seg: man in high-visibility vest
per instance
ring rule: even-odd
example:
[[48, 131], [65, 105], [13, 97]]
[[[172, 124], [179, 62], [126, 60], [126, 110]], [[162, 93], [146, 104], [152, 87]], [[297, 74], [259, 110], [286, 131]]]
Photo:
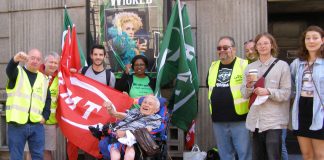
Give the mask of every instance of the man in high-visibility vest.
[[234, 39], [228, 36], [224, 36], [219, 39], [217, 49], [219, 60], [211, 63], [207, 78], [207, 84], [209, 88], [209, 92], [208, 97], [210, 104], [209, 106], [213, 123], [213, 130], [219, 152], [220, 158], [224, 160], [234, 159], [235, 153], [239, 158], [241, 160], [248, 160], [252, 159], [252, 151], [249, 133], [245, 126], [245, 122], [248, 111], [248, 100], [242, 98], [240, 90], [243, 80], [244, 70], [248, 64], [249, 61], [236, 57], [236, 51]]
[[[48, 89], [48, 79], [45, 75], [38, 71], [40, 65], [42, 61], [42, 53], [37, 49], [31, 49], [27, 54], [23, 52], [18, 52], [10, 61], [6, 69], [6, 73], [9, 79], [6, 89], [7, 95], [8, 97], [6, 103], [6, 120], [8, 124], [8, 134], [10, 158], [12, 160], [19, 160], [23, 159], [23, 154], [25, 143], [28, 142], [31, 154], [33, 160], [43, 160], [44, 142], [44, 127], [43, 125], [50, 115], [50, 108], [51, 100], [50, 93]], [[23, 67], [19, 66], [19, 62], [25, 63]]]
[[[59, 96], [59, 90], [58, 75], [57, 77], [60, 58], [60, 56], [55, 52], [51, 52], [45, 56], [45, 63], [40, 66], [39, 71], [46, 75], [49, 79], [49, 88], [51, 96], [51, 113], [49, 118], [46, 122], [44, 126], [45, 132], [45, 137], [44, 156], [44, 160], [52, 160], [53, 158], [52, 151], [53, 153], [56, 149], [57, 131], [57, 121], [55, 117], [56, 113], [58, 94]], [[31, 159], [29, 152], [27, 152], [27, 160]], [[27, 147], [25, 148], [29, 151]]]
[[49, 88], [51, 96], [51, 113], [49, 118], [46, 122], [44, 126], [45, 128], [45, 143], [44, 156], [44, 160], [51, 160], [53, 159], [52, 152], [56, 150], [56, 137], [57, 137], [56, 133], [57, 125], [57, 121], [55, 117], [56, 113], [57, 103], [59, 92], [59, 88], [58, 75], [57, 77], [60, 58], [60, 57], [56, 52], [52, 52], [46, 56], [45, 59], [45, 64], [40, 67], [40, 71], [49, 77]]

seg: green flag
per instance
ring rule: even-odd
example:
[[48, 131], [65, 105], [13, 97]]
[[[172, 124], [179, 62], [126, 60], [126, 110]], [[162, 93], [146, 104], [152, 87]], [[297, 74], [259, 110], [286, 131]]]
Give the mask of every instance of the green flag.
[[173, 93], [169, 101], [169, 108], [172, 109], [172, 116], [171, 123], [176, 126], [186, 131], [194, 118], [196, 117], [198, 108], [197, 104], [198, 86], [198, 79], [196, 61], [195, 52], [192, 39], [191, 27], [189, 21], [186, 6], [181, 9], [179, 0], [177, 2], [173, 7], [172, 12], [163, 40], [157, 62], [157, 81], [155, 93], [159, 97], [161, 94], [160, 87], [170, 83], [175, 82]]
[[[73, 23], [68, 13], [66, 6], [65, 5], [64, 13], [63, 28], [64, 30], [62, 36], [62, 49], [64, 45], [65, 34], [67, 33], [67, 31], [69, 25], [71, 30], [72, 29]], [[87, 64], [84, 52], [83, 53], [82, 47], [79, 40], [78, 39], [77, 37], [78, 49], [80, 56], [80, 58], [82, 66], [87, 66]]]

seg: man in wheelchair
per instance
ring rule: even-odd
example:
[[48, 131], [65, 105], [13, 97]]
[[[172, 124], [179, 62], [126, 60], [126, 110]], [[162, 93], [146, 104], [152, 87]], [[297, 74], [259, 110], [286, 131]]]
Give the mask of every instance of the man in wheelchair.
[[[110, 102], [104, 102], [103, 107], [106, 107], [109, 114], [116, 118], [120, 120], [113, 128], [112, 126], [108, 127], [107, 126], [102, 129], [104, 133], [107, 132], [107, 128], [110, 128], [108, 138], [107, 137], [103, 140], [100, 141], [100, 145], [107, 146], [110, 154], [109, 158], [112, 160], [117, 160], [121, 158], [121, 151], [124, 156], [124, 160], [131, 160], [135, 159], [135, 150], [133, 144], [137, 142], [133, 134], [136, 129], [145, 128], [150, 132], [161, 127], [162, 117], [157, 113], [160, 109], [160, 103], [159, 99], [152, 95], [144, 96], [144, 100], [141, 103], [141, 105], [139, 109], [136, 108], [132, 109], [126, 113], [116, 111]], [[90, 128], [90, 131], [96, 136], [96, 128]]]

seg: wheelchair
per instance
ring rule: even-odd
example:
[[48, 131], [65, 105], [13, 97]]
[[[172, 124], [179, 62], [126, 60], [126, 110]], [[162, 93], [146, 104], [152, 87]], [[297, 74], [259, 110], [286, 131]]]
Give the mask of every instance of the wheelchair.
[[[167, 146], [167, 134], [169, 121], [170, 117], [168, 111], [168, 110], [165, 104], [167, 99], [163, 98], [158, 98], [160, 102], [160, 109], [158, 113], [162, 118], [162, 122], [160, 127], [159, 128], [152, 131], [150, 133], [152, 137], [160, 148], [160, 152], [153, 156], [149, 156], [145, 154], [145, 153], [141, 148], [139, 144], [134, 144], [135, 154], [135, 159], [138, 160], [166, 160], [168, 159]], [[96, 137], [99, 139], [99, 149], [103, 160], [110, 160], [110, 151], [111, 147], [116, 147], [114, 148], [120, 149], [119, 150], [121, 154], [121, 159], [123, 159], [123, 155], [125, 151], [126, 146], [122, 144], [121, 144], [114, 138], [114, 134], [108, 131], [107, 133], [102, 133], [106, 136], [100, 138]], [[142, 97], [138, 100], [138, 104], [141, 105], [141, 104], [144, 99], [144, 97]], [[112, 124], [108, 125], [111, 130], [115, 126]], [[93, 131], [92, 134], [94, 134]]]

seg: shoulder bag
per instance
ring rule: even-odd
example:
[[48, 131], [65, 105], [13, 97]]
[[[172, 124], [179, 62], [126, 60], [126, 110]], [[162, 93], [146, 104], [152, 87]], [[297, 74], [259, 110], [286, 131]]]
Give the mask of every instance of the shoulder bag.
[[[260, 87], [263, 88], [265, 87], [265, 78], [274, 65], [280, 60], [278, 59], [276, 59], [267, 70], [263, 75], [264, 76], [260, 77], [254, 85], [254, 88]], [[252, 94], [250, 97], [249, 102], [249, 106], [248, 104], [249, 108], [250, 108], [252, 104], [253, 104], [257, 97], [257, 94], [253, 93]]]

